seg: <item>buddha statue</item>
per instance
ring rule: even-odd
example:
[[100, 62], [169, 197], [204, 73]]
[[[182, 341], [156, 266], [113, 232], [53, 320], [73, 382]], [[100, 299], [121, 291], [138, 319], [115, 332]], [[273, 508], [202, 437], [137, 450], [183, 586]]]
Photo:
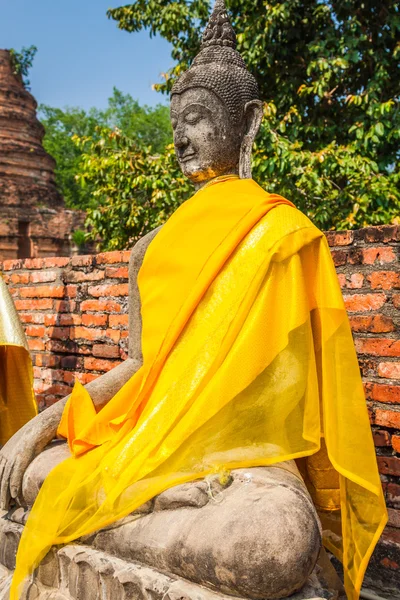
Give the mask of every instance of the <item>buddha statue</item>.
[[[310, 363], [303, 361], [309, 337], [300, 320], [276, 355], [271, 355], [272, 372], [260, 367], [244, 392], [235, 395], [235, 404], [221, 405], [219, 426], [213, 430], [214, 415], [171, 452], [164, 442], [198, 403], [192, 398], [183, 410], [172, 404], [165, 410], [171, 419], [158, 443], [152, 442], [166, 424], [157, 421], [170, 390], [183, 383], [174, 396], [207, 392], [203, 371], [214, 377], [229, 363], [228, 355], [205, 366], [201, 361], [229, 342], [234, 349], [236, 342], [227, 329], [215, 348], [202, 349], [200, 361], [188, 358], [197, 338], [190, 337], [200, 328], [208, 343], [218, 326], [210, 326], [210, 335], [204, 333], [222, 295], [227, 305], [222, 314], [231, 314], [234, 291], [243, 284], [245, 295], [256, 279], [243, 270], [242, 252], [250, 252], [273, 226], [288, 236], [285, 218], [298, 212], [284, 199], [269, 196], [251, 180], [251, 150], [263, 116], [255, 78], [250, 74], [236, 48], [236, 40], [223, 0], [217, 0], [203, 37], [202, 46], [190, 69], [177, 80], [171, 92], [171, 116], [176, 154], [183, 173], [194, 183], [198, 200], [197, 219], [209, 220], [209, 236], [216, 242], [211, 257], [235, 278], [212, 279], [187, 311], [186, 321], [163, 324], [177, 302], [185, 308], [212, 261], [197, 264], [197, 254], [194, 249], [186, 272], [188, 287], [180, 290], [181, 278], [164, 280], [173, 270], [162, 258], [176, 244], [177, 271], [192, 240], [204, 240], [204, 234], [185, 225], [192, 199], [175, 212], [171, 237], [167, 237], [168, 224], [144, 236], [132, 250], [129, 269], [129, 358], [122, 364], [42, 412], [16, 433], [0, 452], [1, 508], [6, 511], [15, 506], [31, 508], [51, 477], [54, 485], [62, 464], [71, 469], [64, 482], [75, 480], [74, 461], [81, 466], [104, 447], [109, 448], [99, 461], [103, 465], [94, 501], [104, 506], [103, 496], [112, 495], [129, 470], [134, 471], [142, 447], [140, 435], [145, 431], [145, 461], [158, 457], [152, 475], [144, 477], [149, 487], [159, 479], [168, 483], [154, 484], [152, 496], [137, 486], [140, 478], [127, 485], [112, 507], [113, 521], [99, 516], [99, 527], [76, 528], [76, 538], [125, 561], [135, 561], [200, 586], [204, 598], [231, 595], [242, 598], [285, 598], [306, 589], [321, 553], [322, 527], [314, 505], [317, 498], [327, 503], [332, 514], [340, 514], [339, 477], [325, 454], [325, 463], [302, 465], [306, 457], [320, 456], [320, 423], [318, 394], [308, 401], [313, 386], [305, 383]], [[253, 362], [246, 359], [255, 349], [253, 341], [214, 397], [222, 397], [231, 381], [245, 377]], [[264, 201], [261, 235], [256, 217], [245, 233], [236, 234], [251, 212], [249, 188]], [[229, 211], [242, 203], [244, 217], [220, 240], [226, 226], [218, 194], [223, 188], [226, 192], [223, 206]], [[120, 504], [127, 496], [130, 489], [147, 501], [131, 510], [120, 510]], [[181, 366], [186, 360], [184, 376], [170, 379], [166, 391], [162, 389], [174, 361]], [[271, 389], [264, 434], [263, 409], [251, 416], [267, 389]], [[111, 406], [124, 397], [140, 399], [132, 408], [111, 412]], [[272, 255], [278, 268], [298, 251], [285, 252], [278, 246]], [[139, 435], [120, 452], [110, 439], [121, 440], [132, 429]], [[339, 584], [325, 560], [325, 576], [337, 590], [324, 597], [338, 597]], [[293, 245], [300, 231], [317, 232], [302, 215], [303, 222], [293, 228]], [[276, 342], [272, 329], [257, 354], [268, 354]], [[320, 493], [313, 473], [330, 472], [330, 479]], [[153, 411], [146, 416], [148, 401], [139, 401], [145, 391], [150, 398], [160, 393]], [[164, 336], [146, 372], [153, 344], [165, 326]], [[273, 265], [258, 286], [275, 281]], [[232, 246], [221, 259], [218, 253], [227, 238]], [[151, 313], [156, 294], [163, 298], [161, 308]], [[359, 373], [353, 359], [345, 365], [349, 373]], [[54, 537], [54, 544], [67, 543], [74, 536]], [[300, 243], [307, 250], [320, 233]], [[288, 302], [289, 288], [285, 288], [278, 303]], [[160, 262], [153, 273], [151, 269], [157, 248]], [[264, 265], [256, 249], [251, 261]], [[293, 319], [287, 313], [277, 329]], [[238, 300], [235, 314], [239, 314], [245, 302]], [[283, 408], [277, 403], [279, 398], [289, 399]], [[180, 471], [181, 476], [168, 479], [167, 474]], [[317, 495], [312, 499], [304, 481]], [[211, 406], [206, 402], [196, 418]], [[182, 238], [176, 242], [175, 231], [181, 231]], [[324, 321], [318, 330], [321, 344]], [[87, 501], [93, 490], [84, 488]], [[91, 418], [96, 426], [85, 430]], [[227, 441], [222, 447], [218, 438], [225, 436]], [[369, 425], [363, 414], [360, 423]], [[290, 445], [292, 452], [281, 449]]]

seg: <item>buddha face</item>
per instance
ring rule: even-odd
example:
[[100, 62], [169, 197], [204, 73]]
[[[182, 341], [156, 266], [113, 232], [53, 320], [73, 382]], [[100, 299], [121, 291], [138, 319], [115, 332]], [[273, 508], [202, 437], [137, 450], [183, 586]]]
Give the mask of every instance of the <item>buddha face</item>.
[[238, 174], [241, 143], [243, 135], [239, 127], [235, 126], [225, 105], [216, 94], [204, 88], [199, 87], [188, 89], [179, 94], [173, 94], [171, 101], [171, 120], [174, 136], [174, 142], [177, 158], [182, 171], [197, 187], [217, 176], [234, 173]]

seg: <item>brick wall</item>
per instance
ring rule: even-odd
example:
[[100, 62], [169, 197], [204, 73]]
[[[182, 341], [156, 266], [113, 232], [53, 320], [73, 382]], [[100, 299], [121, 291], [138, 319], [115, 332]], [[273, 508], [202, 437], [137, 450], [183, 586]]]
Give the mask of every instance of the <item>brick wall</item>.
[[[34, 363], [35, 389], [40, 407], [44, 408], [70, 392], [75, 377], [85, 384], [125, 359], [127, 355], [128, 291], [128, 270], [129, 252], [112, 252], [90, 256], [4, 261], [3, 270], [25, 328]], [[380, 471], [391, 521], [371, 562], [370, 581], [385, 588], [400, 586], [400, 270], [400, 226], [369, 227], [353, 232], [328, 232], [327, 236], [350, 318], [364, 382]]]

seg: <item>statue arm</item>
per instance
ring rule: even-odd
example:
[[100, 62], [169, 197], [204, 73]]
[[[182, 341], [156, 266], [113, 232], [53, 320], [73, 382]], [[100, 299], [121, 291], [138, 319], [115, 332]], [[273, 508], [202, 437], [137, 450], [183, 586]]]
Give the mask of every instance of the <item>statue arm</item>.
[[[67, 396], [38, 415], [18, 431], [4, 446], [0, 451], [0, 508], [7, 509], [11, 498], [15, 499], [19, 496], [25, 471], [34, 458], [41, 453], [48, 443], [55, 438], [64, 408], [69, 396]], [[129, 348], [128, 359], [110, 371], [85, 386], [97, 408], [102, 408], [132, 376], [142, 366], [140, 298], [137, 283], [137, 276], [148, 246], [159, 229], [156, 229], [139, 240], [132, 250], [129, 267]]]

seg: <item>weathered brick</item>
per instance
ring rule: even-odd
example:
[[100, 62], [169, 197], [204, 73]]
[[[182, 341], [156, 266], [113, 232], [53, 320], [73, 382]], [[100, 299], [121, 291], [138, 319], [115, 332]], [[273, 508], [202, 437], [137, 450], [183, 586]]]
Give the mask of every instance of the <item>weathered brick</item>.
[[383, 362], [378, 364], [378, 373], [380, 377], [391, 379], [400, 379], [400, 362]]
[[99, 344], [94, 344], [92, 348], [92, 353], [94, 357], [105, 358], [119, 358], [120, 356], [119, 348], [117, 345]]
[[373, 430], [373, 435], [374, 443], [376, 447], [383, 447], [390, 446], [391, 444], [391, 437], [388, 431], [384, 430], [375, 430], [374, 432]]
[[81, 339], [85, 340], [92, 341], [98, 340], [104, 338], [104, 340], [107, 336], [106, 330], [97, 328], [78, 326], [70, 329], [70, 335], [71, 339]]
[[107, 325], [108, 315], [98, 314], [83, 314], [82, 317], [82, 324], [85, 326], [94, 326], [98, 327]]
[[83, 359], [82, 357], [72, 356], [61, 357], [61, 367], [64, 369], [82, 369], [83, 367]]
[[380, 384], [376, 383], [368, 382], [365, 387], [366, 395], [368, 399], [385, 403], [400, 404], [400, 385], [396, 385]]
[[364, 240], [368, 243], [382, 242], [386, 242], [395, 241], [399, 239], [399, 227], [396, 225], [384, 225], [382, 226], [373, 226], [361, 229], [357, 233], [357, 237]]
[[348, 254], [346, 251], [342, 250], [332, 250], [331, 253], [333, 260], [335, 266], [337, 267], [345, 265], [347, 262]]
[[110, 327], [118, 327], [122, 326], [123, 327], [127, 327], [128, 325], [129, 316], [126, 314], [122, 314], [124, 315], [110, 315], [109, 319], [109, 323]]
[[43, 259], [41, 258], [28, 258], [23, 261], [22, 266], [26, 269], [41, 269], [43, 266]]
[[41, 325], [28, 325], [25, 330], [26, 335], [32, 337], [43, 337], [45, 333], [45, 327]]
[[128, 279], [129, 275], [129, 271], [128, 267], [124, 266], [125, 267], [106, 267], [105, 272], [106, 279], [107, 278]]
[[384, 487], [386, 500], [388, 504], [397, 507], [395, 508], [400, 508], [400, 484], [392, 482], [388, 482]]
[[122, 251], [122, 253], [121, 262], [125, 263], [129, 263], [130, 258], [131, 254], [131, 250], [125, 250], [127, 251]]
[[58, 275], [56, 271], [35, 271], [31, 273], [30, 274], [30, 281], [35, 284], [38, 283], [43, 283], [52, 282], [56, 281]]
[[399, 309], [400, 309], [400, 294], [393, 294], [392, 298], [392, 302], [395, 307]]
[[12, 260], [8, 260], [4, 261], [2, 267], [4, 271], [13, 271], [21, 268], [22, 266], [22, 260], [20, 259], [10, 259]]
[[70, 258], [66, 257], [49, 257], [42, 259], [42, 266], [45, 268], [51, 268], [60, 267], [58, 268], [64, 267], [68, 265], [70, 261]]
[[386, 509], [388, 510], [388, 515], [389, 519], [388, 522], [388, 526], [394, 527], [396, 528], [400, 528], [400, 511], [396, 509], [388, 507], [390, 508]]
[[377, 271], [370, 274], [367, 278], [371, 285], [371, 289], [381, 289], [388, 290], [400, 287], [400, 273], [395, 271]]
[[121, 335], [119, 330], [111, 329], [107, 329], [106, 332], [106, 338], [107, 336], [108, 340], [112, 340], [114, 343], [118, 343]]
[[99, 281], [104, 279], [104, 270], [95, 270], [91, 272], [77, 271], [69, 271], [64, 274], [64, 280], [68, 282], [74, 282], [78, 283], [88, 281]]
[[377, 456], [378, 467], [380, 473], [388, 475], [400, 476], [400, 458], [393, 456]]
[[18, 288], [21, 298], [62, 298], [65, 294], [65, 287], [62, 285], [55, 285], [51, 286], [36, 286]]
[[117, 302], [112, 300], [98, 301], [100, 300], [86, 300], [81, 303], [81, 311], [84, 312], [88, 311], [89, 312], [105, 312], [109, 313], [116, 312], [120, 312], [122, 309], [121, 305]]
[[45, 321], [46, 315], [42, 313], [36, 312], [19, 312], [19, 317], [22, 323], [43, 324]]
[[107, 252], [98, 254], [96, 257], [96, 263], [99, 264], [113, 264], [122, 262], [122, 252], [120, 251], [110, 251], [112, 252]]
[[329, 231], [325, 233], [327, 238], [329, 246], [333, 247], [336, 246], [343, 246], [352, 245], [354, 238], [354, 233], [351, 231], [336, 232], [334, 231]]
[[66, 341], [56, 340], [52, 339], [47, 341], [45, 346], [47, 352], [53, 352], [57, 354], [67, 353], [68, 354], [72, 354], [78, 351], [78, 348], [75, 342], [69, 341], [71, 340]]
[[95, 260], [95, 256], [91, 255], [76, 255], [78, 256], [73, 256], [70, 261], [70, 262], [73, 267], [80, 266], [91, 266]]
[[38, 300], [29, 299], [31, 300], [15, 300], [15, 304], [17, 311], [24, 310], [28, 310], [26, 311], [33, 310], [31, 311], [38, 310], [47, 310], [52, 309], [52, 304], [53, 304], [52, 300], [47, 298], [42, 299]]
[[54, 327], [49, 329], [48, 334], [51, 339], [63, 340], [64, 341], [68, 340], [70, 337], [70, 327]]
[[391, 263], [396, 261], [396, 255], [393, 248], [389, 246], [382, 246], [380, 247], [365, 248], [362, 250], [363, 258], [363, 263], [369, 265], [377, 263], [382, 264]]
[[89, 294], [94, 297], [105, 297], [109, 296], [112, 297], [127, 296], [129, 292], [129, 287], [127, 283], [122, 284], [106, 285], [108, 284], [96, 286], [89, 286], [88, 291]]
[[30, 350], [33, 351], [43, 351], [45, 347], [45, 343], [42, 339], [34, 338], [28, 338], [28, 345]]
[[395, 452], [400, 454], [400, 435], [393, 435], [392, 438], [392, 445], [393, 449]]
[[76, 301], [72, 300], [61, 300], [63, 301], [56, 300], [54, 304], [54, 308], [56, 312], [61, 313], [73, 313], [76, 309], [76, 305], [77, 307]]
[[118, 363], [118, 361], [114, 361], [97, 358], [89, 357], [84, 358], [84, 365], [85, 369], [92, 371], [102, 371], [106, 372], [110, 370], [115, 367]]
[[28, 272], [22, 272], [18, 273], [12, 273], [9, 278], [9, 282], [14, 285], [21, 284], [28, 284], [30, 279], [30, 273]]
[[93, 381], [99, 377], [99, 375], [95, 373], [83, 373], [77, 372], [79, 373], [75, 373], [76, 378], [84, 385], [85, 385]]
[[44, 322], [46, 326], [53, 326], [57, 325], [60, 326], [64, 326], [81, 325], [81, 317], [79, 314], [75, 314], [55, 313], [57, 314], [46, 315]]
[[384, 338], [355, 338], [355, 346], [357, 353], [362, 354], [393, 357], [400, 356], [400, 339]]
[[375, 424], [391, 428], [400, 428], [400, 412], [396, 412], [392, 410], [386, 410], [377, 408], [375, 411], [375, 415], [374, 420]]
[[36, 354], [34, 358], [34, 362], [36, 366], [41, 367], [58, 367], [60, 364], [60, 359], [61, 358], [56, 355], [52, 354], [46, 354], [42, 353], [40, 354]]
[[387, 298], [385, 294], [380, 293], [360, 294], [344, 295], [344, 299], [346, 308], [349, 312], [362, 312], [366, 311], [377, 310], [382, 307], [385, 303]]
[[395, 331], [396, 327], [395, 326], [392, 318], [385, 315], [363, 315], [351, 316], [349, 318], [351, 327], [354, 332], [359, 332], [382, 333], [390, 332]]

